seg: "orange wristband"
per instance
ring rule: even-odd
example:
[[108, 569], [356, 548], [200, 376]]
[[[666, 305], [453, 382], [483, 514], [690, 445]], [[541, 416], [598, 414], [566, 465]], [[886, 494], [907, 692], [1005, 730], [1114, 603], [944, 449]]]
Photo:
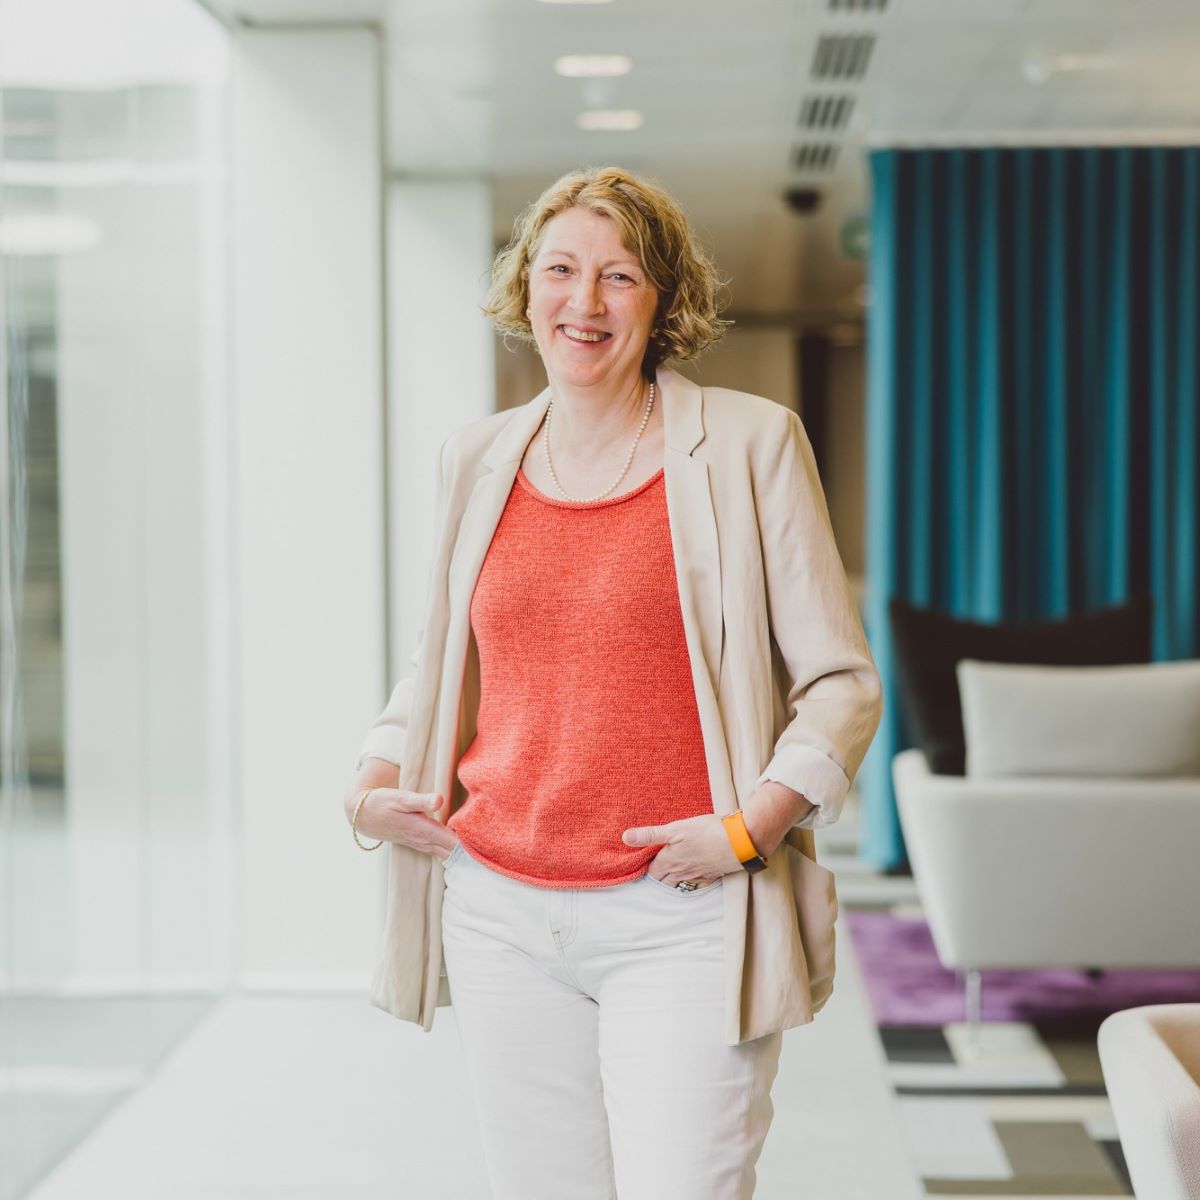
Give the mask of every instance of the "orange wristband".
[[755, 847], [746, 827], [743, 811], [739, 809], [721, 819], [736, 856], [746, 870], [752, 873], [764, 869], [768, 861]]

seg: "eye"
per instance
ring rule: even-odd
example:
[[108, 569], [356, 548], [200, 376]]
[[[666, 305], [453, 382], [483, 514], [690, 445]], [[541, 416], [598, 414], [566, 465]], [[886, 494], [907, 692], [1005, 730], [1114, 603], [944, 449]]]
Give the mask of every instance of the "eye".
[[551, 272], [563, 271], [565, 272], [570, 270], [565, 264], [554, 264], [547, 269]]
[[620, 272], [612, 274], [613, 279], [623, 280], [632, 283], [637, 281], [630, 276]]

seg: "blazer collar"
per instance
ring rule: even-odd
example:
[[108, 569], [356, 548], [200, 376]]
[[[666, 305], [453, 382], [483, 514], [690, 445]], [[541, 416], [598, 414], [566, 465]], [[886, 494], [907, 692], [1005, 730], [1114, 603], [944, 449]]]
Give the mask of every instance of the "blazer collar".
[[[702, 415], [702, 389], [695, 383], [671, 369], [659, 367], [655, 375], [662, 406], [665, 446], [688, 456], [705, 437]], [[535, 397], [515, 410], [512, 419], [506, 423], [482, 459], [484, 465], [493, 471], [502, 465], [522, 458], [532, 437], [544, 419], [551, 397], [548, 385]]]

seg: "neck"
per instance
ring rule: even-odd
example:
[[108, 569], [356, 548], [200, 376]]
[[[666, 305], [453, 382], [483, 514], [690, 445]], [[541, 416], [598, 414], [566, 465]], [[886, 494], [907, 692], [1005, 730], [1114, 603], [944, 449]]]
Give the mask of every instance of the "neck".
[[[649, 383], [639, 370], [632, 379], [625, 379], [615, 385], [608, 381], [588, 387], [574, 387], [551, 380], [555, 451], [592, 457], [598, 451], [626, 442], [640, 424], [647, 404]], [[659, 408], [656, 394], [655, 410]]]

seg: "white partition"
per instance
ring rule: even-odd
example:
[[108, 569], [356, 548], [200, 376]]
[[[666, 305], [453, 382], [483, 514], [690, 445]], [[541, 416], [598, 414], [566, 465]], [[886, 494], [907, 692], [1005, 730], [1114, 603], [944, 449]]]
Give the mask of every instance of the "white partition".
[[240, 784], [240, 978], [243, 985], [282, 987], [365, 980], [374, 943], [375, 871], [350, 840], [340, 803], [360, 731], [376, 712], [384, 674], [384, 541], [383, 172], [380, 154], [380, 47], [371, 28], [239, 30], [234, 37], [233, 155], [237, 574], [234, 598], [239, 632]]

